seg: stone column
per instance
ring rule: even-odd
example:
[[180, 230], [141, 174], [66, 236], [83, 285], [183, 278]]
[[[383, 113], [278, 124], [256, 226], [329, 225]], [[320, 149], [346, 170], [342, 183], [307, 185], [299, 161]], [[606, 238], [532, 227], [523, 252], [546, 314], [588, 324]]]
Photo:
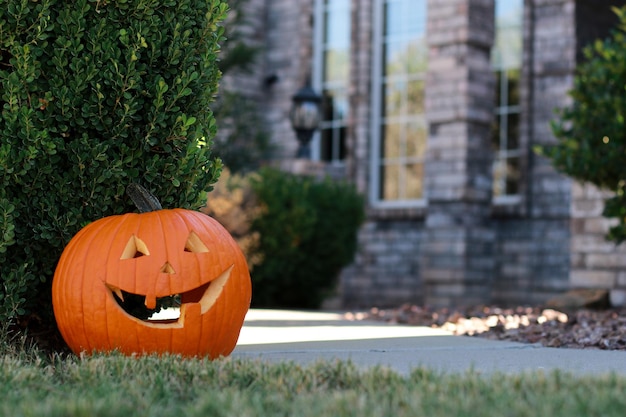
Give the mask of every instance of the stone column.
[[491, 205], [491, 175], [490, 126], [493, 119], [494, 97], [494, 78], [490, 66], [490, 54], [494, 33], [494, 0], [428, 0], [428, 13], [429, 69], [426, 96], [427, 117], [429, 124], [429, 137], [426, 167], [426, 185], [428, 206], [425, 224], [426, 234], [421, 254], [420, 273], [426, 288], [425, 301], [428, 305], [470, 305], [489, 301], [494, 270], [493, 248], [495, 235], [489, 224]]

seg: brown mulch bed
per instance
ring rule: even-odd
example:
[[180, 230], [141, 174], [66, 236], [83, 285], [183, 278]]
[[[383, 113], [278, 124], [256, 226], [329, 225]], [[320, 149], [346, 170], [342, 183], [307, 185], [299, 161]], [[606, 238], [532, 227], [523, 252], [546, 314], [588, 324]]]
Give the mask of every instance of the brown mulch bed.
[[374, 320], [402, 324], [426, 326], [447, 330], [457, 335], [462, 335], [535, 344], [551, 347], [616, 350], [626, 350], [626, 309], [604, 309], [600, 310], [582, 309], [567, 312], [538, 307], [503, 308], [488, 306], [459, 309], [434, 309], [411, 305], [404, 305], [395, 309], [383, 309], [373, 308], [366, 312], [348, 314], [348, 318], [359, 320]]

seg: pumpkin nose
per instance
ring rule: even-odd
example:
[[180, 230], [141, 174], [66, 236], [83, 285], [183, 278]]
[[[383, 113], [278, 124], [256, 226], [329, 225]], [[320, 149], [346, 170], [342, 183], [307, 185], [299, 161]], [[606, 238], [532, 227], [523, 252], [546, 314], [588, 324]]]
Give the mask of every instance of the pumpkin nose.
[[165, 264], [161, 267], [160, 271], [161, 273], [170, 274], [175, 274], [176, 272], [172, 266], [169, 262], [165, 262]]

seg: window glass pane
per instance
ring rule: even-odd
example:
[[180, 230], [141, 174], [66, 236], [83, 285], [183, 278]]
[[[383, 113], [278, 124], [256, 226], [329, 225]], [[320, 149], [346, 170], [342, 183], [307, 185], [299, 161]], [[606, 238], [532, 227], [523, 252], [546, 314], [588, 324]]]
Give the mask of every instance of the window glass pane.
[[[414, 4], [410, 4], [410, 7], [406, 7], [404, 13], [404, 20], [406, 21], [407, 33], [413, 36], [417, 36], [425, 39], [426, 25], [426, 1], [415, 1]], [[405, 2], [406, 5], [411, 2]]]
[[397, 1], [389, 0], [385, 2], [385, 26], [384, 31], [386, 36], [391, 36], [396, 35], [403, 32], [400, 23], [402, 19], [402, 11], [403, 1]]
[[492, 149], [494, 152], [498, 152], [500, 148], [500, 137], [501, 139], [500, 130], [501, 123], [499, 120], [499, 116], [496, 116], [493, 121], [493, 122], [491, 126], [491, 141]]
[[509, 69], [505, 72], [506, 76], [507, 84], [506, 83], [507, 91], [507, 105], [511, 106], [514, 105], [518, 105], [520, 102], [520, 68], [515, 68], [513, 69]]
[[348, 108], [348, 100], [347, 91], [343, 90], [336, 90], [334, 93], [334, 105], [333, 118], [336, 120], [344, 120], [347, 118]]
[[333, 153], [333, 160], [342, 160], [346, 158], [347, 154], [347, 149], [346, 145], [347, 141], [347, 129], [344, 125], [334, 130]]
[[394, 76], [410, 74], [420, 74], [426, 71], [427, 50], [423, 39], [412, 39], [408, 38], [394, 41], [389, 41], [384, 48], [385, 59], [384, 76]]
[[385, 58], [384, 75], [387, 76], [402, 75], [406, 73], [406, 49], [407, 41], [398, 41], [394, 42], [390, 42], [385, 45]]
[[521, 61], [523, 18], [523, 0], [496, 0], [495, 5], [495, 21], [496, 27], [494, 48], [492, 52], [492, 58], [494, 65], [499, 68], [517, 68], [521, 66]]
[[424, 35], [426, 25], [424, 17], [426, 14], [426, 1], [417, 0], [412, 5], [410, 1], [404, 0], [387, 0], [385, 3], [385, 35], [391, 37], [404, 36], [417, 34]]
[[493, 192], [495, 196], [501, 196], [506, 194], [506, 162], [503, 158], [496, 157], [495, 161], [494, 161], [492, 173], [493, 177]]
[[413, 74], [424, 73], [427, 69], [427, 54], [428, 52], [426, 43], [426, 39], [423, 37], [418, 37], [411, 40], [407, 47], [407, 53], [408, 57], [407, 62], [407, 72]]
[[403, 153], [402, 144], [402, 131], [403, 125], [398, 123], [389, 123], [391, 124], [384, 125], [382, 130], [382, 134], [385, 139], [383, 143], [382, 154], [381, 156], [383, 159], [396, 158], [400, 157]]
[[333, 118], [334, 112], [334, 99], [332, 90], [324, 90], [322, 94], [322, 103], [321, 107], [322, 111], [322, 121], [332, 121], [334, 117]]
[[380, 182], [381, 186], [380, 193], [380, 198], [387, 201], [396, 200], [400, 198], [399, 189], [399, 169], [398, 165], [383, 165], [380, 170]]
[[322, 121], [344, 120], [347, 116], [348, 100], [345, 91], [341, 90], [324, 90], [322, 97], [322, 110], [323, 114]]
[[408, 84], [407, 93], [407, 102], [408, 104], [407, 109], [408, 113], [413, 114], [423, 114], [425, 110], [424, 105], [424, 81], [420, 80], [416, 80], [418, 81], [413, 81]]
[[403, 81], [397, 81], [395, 82], [390, 82], [383, 85], [383, 90], [384, 104], [383, 113], [387, 117], [399, 116], [400, 114], [404, 113], [404, 109], [406, 85]]
[[506, 159], [506, 170], [507, 168], [506, 177], [506, 194], [510, 195], [519, 193], [520, 169], [520, 161], [519, 157], [511, 157]]
[[321, 129], [320, 136], [320, 158], [323, 160], [329, 160], [332, 155], [332, 139], [333, 133], [332, 129]]
[[406, 157], [416, 157], [422, 159], [425, 155], [427, 140], [427, 131], [423, 123], [411, 123], [407, 125], [406, 152]]
[[419, 199], [423, 197], [423, 164], [419, 164], [405, 165], [406, 191], [405, 198], [410, 199]]
[[495, 91], [496, 93], [494, 106], [495, 105], [497, 108], [502, 101], [502, 87], [501, 89], [503, 77], [502, 71], [496, 69], [495, 71], [494, 69], [495, 81]]
[[346, 21], [349, 21], [349, 8], [341, 4], [346, 2], [340, 2], [332, 8], [328, 8], [325, 14], [325, 19], [324, 42], [329, 47], [347, 48], [349, 45], [349, 36], [350, 24], [346, 25]]
[[345, 126], [329, 126], [321, 129], [320, 140], [320, 158], [327, 161], [344, 159], [346, 155], [346, 140], [347, 130]]
[[494, 186], [494, 194], [498, 196], [513, 195], [519, 193], [520, 169], [520, 158], [516, 156], [508, 157], [501, 155], [496, 159], [493, 172]]
[[507, 136], [506, 145], [506, 150], [517, 150], [520, 148], [519, 137], [519, 120], [520, 116], [518, 112], [513, 112], [506, 115], [506, 138]]
[[328, 82], [344, 82], [348, 79], [349, 73], [349, 54], [347, 50], [343, 49], [330, 49], [325, 52], [324, 61], [324, 79]]

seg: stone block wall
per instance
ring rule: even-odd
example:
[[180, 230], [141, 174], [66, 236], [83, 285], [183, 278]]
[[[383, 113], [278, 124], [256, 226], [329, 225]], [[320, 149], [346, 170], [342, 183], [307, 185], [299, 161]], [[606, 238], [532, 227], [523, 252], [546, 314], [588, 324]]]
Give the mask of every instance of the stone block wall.
[[597, 288], [610, 290], [610, 302], [617, 306], [626, 306], [626, 245], [617, 245], [613, 242], [607, 240], [606, 235], [609, 229], [616, 222], [602, 216], [605, 198], [610, 197], [610, 192], [598, 190], [594, 185], [574, 183], [572, 187], [571, 226], [572, 235], [571, 246], [571, 260], [570, 287], [575, 288]]
[[360, 247], [354, 263], [343, 271], [339, 287], [341, 302], [344, 307], [357, 308], [366, 308], [374, 306], [385, 307], [393, 307], [405, 302], [422, 303], [424, 298], [423, 286], [419, 278], [419, 260], [417, 255], [424, 241], [423, 222], [419, 220], [397, 220], [381, 222], [370, 220], [360, 230], [358, 238]]
[[494, 224], [497, 235], [497, 243], [494, 249], [494, 256], [496, 263], [492, 297], [491, 301], [496, 304], [504, 305], [517, 304], [541, 303], [569, 289], [569, 221], [565, 219], [509, 219], [494, 220]]

